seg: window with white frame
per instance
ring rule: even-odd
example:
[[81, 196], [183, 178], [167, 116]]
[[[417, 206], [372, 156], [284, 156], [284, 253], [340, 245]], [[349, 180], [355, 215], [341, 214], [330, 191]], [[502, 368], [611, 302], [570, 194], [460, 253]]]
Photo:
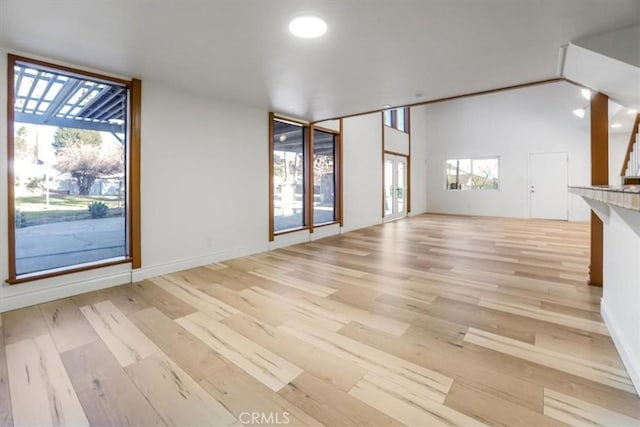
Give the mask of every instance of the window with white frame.
[[499, 189], [499, 157], [489, 157], [487, 158], [478, 158], [450, 159], [446, 161], [446, 190], [495, 190]]

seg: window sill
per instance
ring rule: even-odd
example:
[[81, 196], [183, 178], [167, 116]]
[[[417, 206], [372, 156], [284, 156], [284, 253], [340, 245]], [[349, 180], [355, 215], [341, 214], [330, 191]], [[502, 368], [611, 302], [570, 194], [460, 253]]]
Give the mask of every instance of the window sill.
[[278, 237], [279, 236], [297, 232], [306, 230], [310, 230], [308, 226], [304, 226], [302, 227], [301, 227], [290, 229], [279, 231], [274, 232], [274, 237]]
[[314, 229], [333, 225], [341, 223], [338, 221], [332, 221], [331, 222], [321, 223], [316, 225], [315, 223], [314, 225]]
[[99, 262], [55, 269], [35, 273], [31, 273], [17, 276], [16, 278], [10, 278], [5, 281], [9, 284], [12, 285], [56, 277], [80, 272], [93, 270], [105, 267], [122, 264], [131, 263], [133, 258], [128, 257], [126, 258], [120, 258], [105, 262]]

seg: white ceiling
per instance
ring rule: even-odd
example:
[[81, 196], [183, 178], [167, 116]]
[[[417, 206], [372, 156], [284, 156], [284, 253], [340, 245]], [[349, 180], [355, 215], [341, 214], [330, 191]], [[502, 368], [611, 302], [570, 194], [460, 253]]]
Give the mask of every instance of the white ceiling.
[[[383, 108], [383, 104], [398, 105], [557, 77], [558, 49], [573, 40], [640, 22], [640, 0], [287, 0], [0, 0], [0, 46], [117, 74], [162, 82], [188, 90], [203, 92], [219, 98], [311, 120], [317, 120]], [[330, 27], [324, 38], [313, 40], [296, 39], [287, 32], [290, 17], [305, 11], [312, 11], [324, 17]]]

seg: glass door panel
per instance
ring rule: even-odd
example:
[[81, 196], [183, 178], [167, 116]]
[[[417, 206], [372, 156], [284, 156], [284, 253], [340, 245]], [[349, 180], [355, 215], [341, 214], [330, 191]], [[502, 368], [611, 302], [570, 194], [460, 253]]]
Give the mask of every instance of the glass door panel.
[[406, 216], [406, 193], [407, 171], [407, 157], [389, 154], [385, 154], [384, 171], [384, 220], [390, 220], [397, 219]]
[[400, 212], [405, 213], [405, 197], [406, 193], [405, 186], [406, 174], [405, 159], [401, 158], [398, 158], [396, 164], [397, 166], [396, 171], [397, 169], [396, 199], [397, 207], [396, 212]]
[[392, 160], [386, 159], [384, 167], [384, 212], [385, 217], [392, 214], [394, 205], [394, 199], [393, 195], [395, 186], [394, 181], [393, 167], [394, 163]]

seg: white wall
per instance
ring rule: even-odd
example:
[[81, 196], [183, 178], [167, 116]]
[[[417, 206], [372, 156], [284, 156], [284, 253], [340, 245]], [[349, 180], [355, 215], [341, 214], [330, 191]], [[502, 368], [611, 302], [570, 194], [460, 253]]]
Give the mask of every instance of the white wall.
[[387, 126], [383, 126], [384, 138], [384, 150], [400, 154], [409, 155], [410, 153], [410, 145], [409, 134]]
[[621, 180], [620, 173], [627, 150], [630, 136], [630, 130], [629, 134], [618, 132], [609, 134], [609, 185], [617, 185], [621, 184]]
[[611, 207], [608, 221], [604, 221], [604, 272], [603, 295], [601, 310], [616, 347], [639, 394], [640, 394], [640, 336], [640, 270], [640, 213], [629, 209]]
[[315, 123], [317, 126], [325, 129], [332, 130], [338, 132], [340, 131], [340, 120], [326, 120], [328, 121], [324, 121]]
[[427, 184], [428, 180], [427, 171], [427, 146], [426, 142], [428, 129], [426, 119], [426, 106], [411, 107], [410, 114], [411, 156], [411, 215], [416, 215], [427, 212]]
[[[528, 153], [545, 152], [567, 152], [569, 160], [568, 173], [568, 185], [586, 184], [590, 183], [590, 135], [588, 118], [580, 120], [572, 114], [572, 110], [583, 105], [578, 87], [567, 83], [555, 83], [426, 105], [426, 133], [427, 171], [428, 212], [529, 218]], [[445, 191], [445, 163], [447, 159], [500, 156], [500, 190], [470, 191]], [[585, 202], [576, 195], [569, 194], [569, 220], [585, 221], [589, 219], [589, 209]], [[420, 142], [417, 134], [412, 140], [412, 151]]]
[[343, 181], [344, 224], [342, 230], [344, 232], [382, 223], [382, 124], [379, 112], [365, 115], [347, 118], [343, 120], [343, 172], [344, 176]]
[[143, 83], [142, 128], [142, 233], [143, 275], [148, 276], [216, 259], [224, 259], [268, 249], [268, 142], [267, 112], [217, 101], [207, 97], [170, 88], [148, 81]]
[[[268, 140], [267, 111], [239, 106], [143, 80], [141, 192], [142, 212], [142, 269], [132, 272], [129, 265], [121, 265], [12, 286], [0, 285], [0, 312], [28, 305], [128, 282], [155, 275], [268, 249]], [[0, 197], [0, 280], [8, 278], [7, 197]], [[0, 132], [0, 194], [6, 195], [6, 132]], [[0, 129], [6, 129], [6, 102], [0, 104]], [[0, 98], [6, 99], [6, 72], [0, 74]], [[0, 49], [0, 69], [6, 70], [6, 52]]]

